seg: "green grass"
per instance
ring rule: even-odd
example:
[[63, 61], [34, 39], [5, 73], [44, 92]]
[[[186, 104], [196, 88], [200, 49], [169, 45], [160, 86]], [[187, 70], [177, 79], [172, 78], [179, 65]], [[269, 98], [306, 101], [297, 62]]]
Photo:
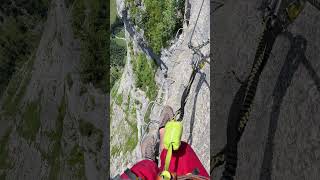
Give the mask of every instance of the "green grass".
[[138, 133], [136, 115], [136, 107], [134, 103], [133, 102], [131, 107], [130, 105], [131, 100], [130, 91], [128, 95], [127, 102], [125, 112], [125, 120], [129, 125], [131, 129], [131, 135], [126, 137], [126, 141], [123, 147], [124, 147], [124, 152], [132, 152], [136, 146], [138, 142]]
[[[124, 47], [125, 49], [127, 45], [126, 46], [126, 41], [122, 39], [114, 38], [115, 42], [116, 43], [120, 46]], [[116, 36], [120, 38], [125, 38], [125, 32], [124, 28], [120, 28], [122, 29], [118, 32], [117, 32]]]
[[[116, 44], [125, 48], [126, 48], [126, 41], [124, 40], [115, 38], [114, 40]], [[125, 57], [126, 51], [123, 52], [123, 53]]]
[[79, 124], [80, 132], [82, 136], [87, 136], [87, 137], [91, 136], [94, 132], [95, 128], [96, 129], [93, 124], [90, 123], [85, 121], [86, 120], [80, 119]]
[[155, 80], [155, 64], [154, 62], [147, 59], [145, 54], [141, 53], [140, 52], [136, 58], [132, 57], [133, 69], [135, 76], [135, 78], [136, 86], [146, 92], [146, 94], [149, 99], [150, 100], [154, 100], [157, 95], [157, 93], [158, 89]]
[[[123, 70], [124, 64], [123, 66], [121, 65], [113, 65], [115, 66], [111, 66], [110, 71], [110, 84], [112, 88], [116, 82], [120, 80], [123, 72]], [[125, 56], [123, 56], [123, 61], [125, 58]], [[120, 62], [120, 59], [119, 60]]]
[[70, 166], [76, 169], [74, 171], [77, 177], [77, 179], [81, 179], [85, 178], [85, 169], [84, 162], [85, 164], [84, 157], [84, 153], [82, 149], [81, 149], [79, 145], [75, 145], [71, 151], [67, 161]]
[[47, 158], [51, 167], [49, 175], [49, 179], [52, 180], [58, 179], [57, 178], [58, 173], [59, 175], [60, 169], [60, 162], [61, 144], [63, 129], [63, 123], [66, 112], [66, 106], [65, 95], [62, 99], [58, 108], [58, 116], [56, 122], [56, 130], [49, 133], [48, 132], [48, 136], [52, 142], [52, 146], [51, 151], [52, 152], [47, 155]]
[[70, 166], [74, 166], [78, 164], [79, 163], [83, 163], [84, 161], [84, 154], [79, 145], [75, 145], [72, 150], [71, 149], [70, 155], [68, 159], [68, 162]]
[[[123, 69], [125, 65], [126, 59], [126, 52], [127, 54], [126, 45], [126, 41], [122, 39], [119, 39], [114, 37], [110, 39], [110, 67], [111, 65], [110, 72], [110, 88], [111, 86], [112, 88], [116, 81], [120, 79], [123, 72]], [[110, 3], [110, 19], [111, 33], [118, 37], [123, 38], [125, 37], [125, 31], [123, 25], [123, 24], [117, 15], [116, 2], [116, 0], [111, 0]]]
[[115, 8], [117, 8], [116, 4], [116, 0], [110, 0], [110, 25], [114, 23], [116, 19], [117, 13], [117, 9]]
[[72, 23], [73, 31], [77, 38], [81, 39], [81, 57], [80, 72], [82, 82], [87, 83], [92, 83], [95, 87], [100, 89], [104, 92], [109, 92], [110, 88], [109, 81], [109, 50], [107, 44], [107, 42], [109, 39], [107, 16], [107, 1], [101, 0], [79, 0], [74, 2], [74, 8], [72, 12], [73, 21]]
[[0, 31], [0, 75], [0, 97], [6, 88], [13, 76], [29, 58], [36, 49], [38, 45], [42, 32], [43, 28], [43, 24], [46, 18], [47, 10], [49, 5], [48, 1], [44, 0], [40, 1], [36, 0], [32, 0], [21, 2], [15, 2], [14, 5], [8, 0], [3, 0], [0, 5], [1, 16], [3, 21], [1, 22]]
[[[117, 34], [117, 36], [121, 38], [125, 38], [125, 30], [123, 27]], [[126, 47], [126, 44], [122, 44], [125, 45]]]
[[143, 29], [147, 40], [151, 47], [155, 53], [159, 54], [162, 48], [168, 46], [169, 40], [173, 38], [178, 30], [178, 29], [182, 27], [183, 23], [184, 4], [184, 0], [168, 0], [164, 1], [154, 0], [144, 0], [143, 3], [145, 7], [145, 11], [135, 5], [135, 0], [126, 0], [126, 6], [129, 7], [129, 12], [131, 19], [131, 21], [141, 29]]
[[117, 146], [112, 146], [111, 149], [111, 156], [115, 156], [119, 154], [121, 152], [121, 148], [120, 148]]
[[128, 49], [130, 53], [130, 55], [133, 55], [133, 42], [130, 40], [129, 39], [128, 45]]
[[0, 173], [0, 178], [1, 180], [5, 180], [6, 178], [6, 173], [4, 172], [3, 171], [1, 175]]
[[82, 30], [83, 26], [83, 20], [84, 20], [86, 16], [85, 13], [85, 9], [86, 9], [84, 0], [77, 0], [74, 4], [72, 14], [72, 25], [74, 32], [77, 37], [81, 37], [83, 34]]
[[[138, 143], [138, 131], [136, 117], [136, 104], [131, 102], [130, 91], [127, 98], [127, 102], [125, 103], [125, 107], [124, 111], [125, 115], [124, 121], [129, 125], [129, 129], [124, 129], [124, 125], [118, 129], [116, 130], [120, 132], [124, 132], [126, 133], [121, 133], [122, 136], [124, 136], [125, 141], [111, 147], [111, 156], [115, 156], [121, 152], [125, 153], [130, 152], [132, 152]], [[113, 139], [112, 136], [111, 139]]]
[[130, 114], [130, 102], [131, 98], [130, 93], [129, 91], [127, 98], [127, 100], [125, 108], [125, 113], [124, 111], [125, 115], [125, 119], [130, 125], [131, 127], [130, 118], [129, 120], [130, 116], [129, 118]]
[[130, 125], [131, 129], [131, 133], [130, 136], [127, 136], [127, 141], [125, 143], [124, 148], [124, 152], [132, 152], [138, 143], [138, 133], [137, 122], [135, 119]]
[[137, 124], [134, 124], [136, 125], [132, 127], [132, 131], [131, 135], [127, 137], [127, 140], [124, 146], [124, 152], [132, 152], [138, 143], [138, 133]]
[[118, 106], [121, 106], [123, 102], [123, 93], [120, 93], [116, 95], [115, 102]]
[[22, 115], [23, 119], [21, 120], [23, 121], [21, 125], [18, 128], [18, 133], [27, 140], [34, 141], [39, 130], [40, 126], [40, 101], [33, 101], [28, 103]]
[[75, 0], [66, 0], [64, 1], [67, 8], [68, 8], [73, 4]]
[[68, 73], [66, 77], [66, 79], [68, 86], [69, 90], [70, 90], [73, 84], [73, 79], [72, 81], [71, 73]]
[[82, 119], [80, 119], [79, 124], [79, 128], [81, 136], [92, 137], [95, 139], [96, 148], [99, 149], [101, 148], [103, 141], [103, 134], [102, 130], [99, 129], [94, 126], [93, 124]]
[[[110, 74], [110, 86], [112, 87], [117, 80], [121, 78], [127, 57], [126, 58], [127, 51], [126, 46], [127, 48], [126, 42], [125, 40], [116, 38], [112, 38], [110, 42], [110, 53], [111, 51], [110, 58], [110, 67], [111, 65]], [[125, 36], [123, 27], [121, 27], [119, 31], [116, 34], [117, 37], [124, 38]]]
[[150, 121], [150, 116], [151, 112], [152, 108], [151, 110], [152, 106], [152, 104], [150, 103], [144, 116], [144, 121], [145, 123], [149, 123]]
[[111, 54], [110, 60], [111, 66], [120, 65], [118, 66], [124, 67], [125, 61], [124, 57], [126, 56], [126, 44], [120, 44], [125, 41], [117, 39], [113, 38], [115, 39], [111, 39], [110, 44], [110, 49], [111, 53], [117, 53], [115, 54]]
[[26, 64], [27, 65], [23, 66], [21, 70], [15, 73], [9, 83], [6, 89], [6, 95], [4, 98], [4, 102], [5, 106], [2, 107], [6, 115], [12, 116], [13, 115], [19, 111], [20, 106], [19, 106], [23, 96], [24, 95], [27, 88], [27, 86], [31, 78], [31, 73], [34, 60], [34, 56], [32, 56]]
[[[11, 131], [11, 128], [7, 129], [4, 135], [0, 140], [0, 169], [6, 169], [10, 167], [10, 162], [8, 160], [8, 144]], [[4, 174], [1, 175], [5, 176]]]
[[129, 129], [124, 130], [130, 133], [129, 134], [125, 136], [125, 142], [118, 145], [115, 145], [111, 147], [111, 156], [115, 156], [119, 154], [121, 152], [125, 153], [129, 153], [133, 151], [137, 145], [138, 143], [138, 130], [136, 121], [129, 124], [130, 127], [130, 131]]
[[117, 95], [117, 92], [120, 85], [120, 81], [118, 79], [118, 82], [117, 80], [111, 90], [111, 95], [114, 99]]
[[80, 150], [79, 145], [75, 145], [71, 151], [70, 155], [69, 156], [68, 162], [70, 166], [74, 166], [80, 162], [83, 162], [84, 160], [83, 151]]

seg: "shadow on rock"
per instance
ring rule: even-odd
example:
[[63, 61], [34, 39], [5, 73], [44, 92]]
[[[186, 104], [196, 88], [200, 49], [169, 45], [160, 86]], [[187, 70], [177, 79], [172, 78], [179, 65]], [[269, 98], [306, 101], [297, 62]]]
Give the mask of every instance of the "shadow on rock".
[[278, 77], [275, 87], [273, 91], [273, 104], [270, 118], [269, 125], [267, 140], [265, 147], [263, 160], [262, 165], [260, 172], [260, 180], [271, 180], [272, 172], [272, 163], [274, 147], [274, 142], [275, 134], [277, 129], [280, 112], [282, 103], [288, 89], [292, 81], [294, 74], [298, 68], [301, 63], [305, 66], [308, 72], [311, 76], [315, 83], [320, 94], [320, 79], [317, 75], [315, 71], [312, 67], [310, 63], [306, 58], [305, 53], [307, 45], [307, 41], [304, 37], [300, 35], [294, 36], [289, 32], [285, 34], [289, 39], [291, 46], [287, 55], [283, 66]]
[[167, 65], [163, 62], [159, 56], [154, 52], [153, 51], [147, 44], [137, 31], [134, 26], [130, 21], [128, 18], [128, 11], [127, 9], [122, 11], [122, 20], [124, 24], [126, 29], [130, 36], [134, 39], [136, 38], [137, 43], [140, 47], [142, 51], [154, 60], [160, 68], [162, 70], [167, 71], [168, 69]]
[[188, 144], [192, 145], [193, 139], [193, 131], [195, 118], [195, 114], [197, 102], [199, 92], [204, 82], [208, 87], [209, 89], [210, 87], [207, 81], [206, 80], [206, 74], [201, 72], [198, 73], [200, 73], [200, 77], [197, 85], [195, 91], [195, 97], [194, 97], [192, 113], [190, 122], [190, 126], [188, 140], [187, 139]]

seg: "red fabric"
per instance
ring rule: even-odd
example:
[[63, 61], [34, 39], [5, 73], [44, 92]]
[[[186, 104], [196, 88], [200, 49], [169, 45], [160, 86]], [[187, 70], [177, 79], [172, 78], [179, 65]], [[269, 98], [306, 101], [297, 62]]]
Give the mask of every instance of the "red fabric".
[[[193, 150], [190, 145], [189, 145], [185, 142], [182, 141], [179, 150], [175, 151], [173, 151], [172, 156], [169, 167], [169, 172], [174, 172], [178, 175], [184, 175], [188, 173], [191, 173], [197, 167], [199, 171], [199, 175], [204, 176], [209, 178], [209, 176], [202, 164]], [[139, 177], [148, 180], [155, 180], [158, 174], [163, 171], [164, 167], [166, 154], [167, 154], [167, 150], [164, 149], [161, 153], [160, 157], [161, 161], [161, 165], [159, 169], [154, 161], [148, 160], [143, 160], [134, 165], [131, 169], [131, 171]], [[124, 172], [120, 177], [123, 179], [128, 179], [128, 177]]]
[[[154, 161], [150, 160], [142, 160], [134, 165], [131, 169], [132, 172], [138, 177], [143, 178], [141, 179], [151, 180], [155, 180], [158, 174], [159, 170], [156, 163]], [[129, 177], [124, 173], [119, 177], [122, 179], [129, 179]]]
[[[182, 141], [179, 150], [175, 151], [173, 151], [172, 156], [169, 167], [169, 172], [175, 172], [178, 176], [180, 175], [184, 175], [188, 173], [192, 173], [194, 169], [198, 168], [199, 172], [199, 175], [204, 176], [209, 178], [209, 176], [202, 164], [200, 160], [198, 158], [196, 154], [193, 150], [190, 145], [185, 142]], [[164, 149], [161, 154], [160, 157], [161, 161], [160, 172], [164, 170], [165, 160], [166, 155], [168, 150]]]

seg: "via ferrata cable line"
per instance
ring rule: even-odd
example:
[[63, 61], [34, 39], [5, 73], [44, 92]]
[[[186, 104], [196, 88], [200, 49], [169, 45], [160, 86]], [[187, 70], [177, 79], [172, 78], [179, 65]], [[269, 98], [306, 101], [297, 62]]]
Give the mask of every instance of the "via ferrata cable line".
[[268, 60], [277, 36], [286, 30], [289, 24], [291, 24], [298, 16], [304, 7], [304, 1], [294, 0], [286, 4], [281, 0], [279, 1], [273, 1], [268, 7], [266, 13], [267, 14], [264, 20], [264, 29], [259, 41], [252, 68], [248, 77], [241, 85], [236, 97], [240, 107], [237, 116], [235, 117], [229, 115], [227, 130], [227, 143], [223, 149], [218, 153], [211, 157], [211, 165], [210, 174], [213, 175], [213, 170], [221, 165], [225, 163], [225, 167], [222, 176], [222, 180], [232, 180], [236, 173], [237, 163], [237, 146], [247, 124], [259, 81], [260, 76]]
[[[192, 70], [188, 83], [183, 92], [182, 95], [180, 103], [180, 107], [174, 114], [174, 118], [178, 121], [182, 121], [184, 116], [184, 110], [187, 100], [188, 97], [190, 93], [191, 87], [194, 81], [196, 75], [199, 71], [201, 69], [204, 67], [205, 60], [210, 57], [202, 54], [201, 49], [207, 45], [208, 43], [209, 45], [209, 39], [198, 46], [194, 46], [192, 45], [192, 41], [199, 17], [201, 13], [203, 5], [204, 5], [204, 0], [202, 0], [202, 1], [196, 20], [195, 24], [192, 30], [188, 44], [188, 48], [192, 50], [193, 51], [192, 64]], [[158, 123], [155, 121], [150, 121], [153, 123]], [[179, 115], [181, 115], [177, 119], [175, 118]], [[149, 122], [146, 129], [147, 129], [150, 123]], [[198, 56], [198, 59], [195, 57]]]
[[[200, 14], [204, 1], [203, 0], [194, 26], [188, 43], [188, 47], [193, 51], [192, 60], [192, 72], [189, 79], [188, 83], [183, 92], [180, 103], [180, 108], [174, 113], [174, 117], [166, 123], [165, 128], [164, 140], [163, 141], [164, 147], [167, 151], [165, 162], [164, 171], [161, 172], [160, 177], [165, 180], [176, 179], [174, 178], [181, 179], [187, 179], [192, 177], [174, 177], [174, 174], [169, 172], [169, 166], [171, 159], [173, 149], [174, 150], [178, 150], [180, 146], [181, 142], [181, 138], [183, 129], [182, 121], [184, 117], [184, 111], [187, 100], [190, 93], [191, 87], [195, 79], [196, 74], [204, 67], [204, 63], [205, 59], [210, 56], [204, 56], [201, 51], [201, 47], [202, 48], [208, 44], [209, 44], [209, 40], [198, 46], [194, 47], [191, 42], [194, 34], [197, 22], [199, 18]], [[199, 176], [195, 174], [194, 175], [193, 179], [207, 179], [207, 178]], [[179, 115], [179, 118], [176, 117]]]
[[[187, 85], [183, 92], [180, 103], [180, 108], [176, 111], [175, 116], [176, 117], [179, 113], [180, 115], [178, 119], [176, 120], [181, 121], [182, 121], [184, 116], [184, 108], [186, 104], [188, 95], [189, 95], [190, 91], [196, 75], [199, 70], [203, 68], [204, 64], [204, 60], [208, 58], [210, 56], [204, 56], [201, 51], [201, 47], [202, 48], [208, 44], [209, 44], [209, 40], [206, 41], [198, 46], [193, 46], [192, 43], [192, 39], [194, 35], [195, 29], [196, 29], [199, 18], [204, 4], [204, 0], [202, 0], [202, 2], [196, 19], [195, 24], [192, 30], [188, 44], [188, 48], [192, 50], [193, 51], [192, 64], [192, 69], [193, 69], [191, 74]], [[197, 54], [199, 57], [199, 59], [195, 61], [196, 57]]]
[[[166, 123], [165, 128], [164, 142], [164, 147], [168, 150], [166, 155], [164, 171], [160, 175], [163, 179], [168, 180], [174, 178], [175, 178], [168, 170], [173, 150], [177, 150], [180, 146], [181, 142], [182, 128], [182, 121], [184, 117], [184, 110], [187, 100], [188, 97], [190, 93], [191, 87], [194, 81], [196, 75], [199, 71], [199, 70], [203, 68], [203, 63], [201, 63], [202, 58], [201, 60], [193, 61], [192, 68], [192, 72], [189, 79], [188, 83], [183, 92], [182, 95], [180, 103], [180, 107], [176, 112], [171, 120]], [[193, 179], [207, 179], [207, 178], [196, 175], [193, 175]], [[178, 176], [177, 179], [187, 179], [192, 177], [186, 176], [185, 178]], [[200, 57], [205, 57], [202, 55], [200, 55]], [[178, 116], [179, 114], [179, 118], [175, 118]], [[195, 52], [199, 52], [201, 51], [197, 51]]]

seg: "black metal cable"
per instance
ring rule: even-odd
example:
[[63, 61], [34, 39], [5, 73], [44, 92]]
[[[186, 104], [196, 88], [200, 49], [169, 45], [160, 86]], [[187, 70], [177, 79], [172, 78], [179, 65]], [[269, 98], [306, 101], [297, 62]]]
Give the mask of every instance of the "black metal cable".
[[239, 97], [238, 101], [240, 106], [240, 110], [238, 116], [229, 117], [227, 131], [227, 144], [221, 151], [211, 158], [211, 167], [210, 174], [212, 174], [214, 169], [220, 166], [225, 162], [225, 168], [223, 172], [223, 179], [232, 179], [236, 172], [237, 162], [237, 146], [239, 142], [244, 130], [248, 120], [250, 111], [256, 91], [260, 76], [266, 64], [271, 52], [274, 43], [277, 36], [281, 31], [283, 29], [276, 27], [272, 27], [268, 24], [270, 20], [266, 25], [266, 26], [261, 36], [251, 71], [247, 79], [241, 86], [239, 92]]
[[318, 9], [320, 12], [320, 0], [308, 0], [308, 2]]
[[181, 99], [180, 104], [180, 108], [176, 111], [175, 116], [179, 115], [178, 121], [182, 121], [184, 116], [184, 109], [186, 104], [187, 98], [189, 94], [191, 89], [191, 85], [193, 84], [195, 77], [199, 69], [200, 69], [201, 61], [206, 58], [201, 52], [200, 49], [208, 44], [209, 44], [209, 40], [203, 43], [196, 47], [193, 46], [191, 41], [195, 31], [196, 26], [200, 16], [200, 14], [202, 10], [204, 2], [204, 0], [202, 0], [202, 2], [197, 16], [195, 24], [191, 33], [190, 38], [188, 44], [188, 48], [192, 50], [194, 55], [196, 54], [200, 56], [201, 60], [193, 64], [193, 70], [189, 79], [188, 85], [187, 86], [184, 90]]
[[196, 67], [195, 69], [194, 67], [193, 70], [189, 80], [189, 82], [182, 95], [181, 102], [181, 106], [179, 110], [180, 114], [179, 119], [178, 117], [178, 121], [182, 121], [184, 116], [184, 110], [186, 103], [186, 101], [191, 89], [191, 85], [193, 84], [197, 71]]

